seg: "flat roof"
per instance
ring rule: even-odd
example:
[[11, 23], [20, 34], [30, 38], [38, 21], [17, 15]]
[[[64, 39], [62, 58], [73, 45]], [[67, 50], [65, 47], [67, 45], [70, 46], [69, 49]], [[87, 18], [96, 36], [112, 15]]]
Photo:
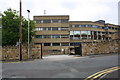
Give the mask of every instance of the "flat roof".
[[68, 15], [36, 15], [32, 17], [58, 17], [61, 16], [59, 17], [64, 16], [62, 17], [66, 16], [70, 16]]

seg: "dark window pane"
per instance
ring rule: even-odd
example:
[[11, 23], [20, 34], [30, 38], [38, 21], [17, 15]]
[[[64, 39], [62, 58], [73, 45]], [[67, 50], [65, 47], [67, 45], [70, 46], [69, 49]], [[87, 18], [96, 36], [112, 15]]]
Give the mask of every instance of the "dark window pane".
[[65, 42], [67, 43], [61, 43], [61, 46], [69, 46], [69, 43]]
[[59, 23], [59, 20], [57, 19], [53, 19], [52, 22], [55, 23]]
[[66, 27], [61, 27], [61, 31], [67, 31], [69, 29]]
[[37, 23], [41, 23], [41, 20], [34, 20], [36, 24]]
[[52, 30], [58, 30], [58, 27], [52, 27]]
[[42, 37], [47, 38], [51, 38], [51, 35], [45, 35]]
[[61, 23], [68, 23], [68, 20], [67, 19], [63, 19], [62, 18]]
[[60, 35], [52, 35], [52, 38], [60, 38]]
[[61, 35], [61, 38], [69, 38], [69, 35]]
[[42, 35], [37, 35], [34, 37], [38, 38], [42, 38]]
[[43, 20], [43, 23], [51, 23], [51, 20]]
[[52, 46], [60, 46], [60, 43], [53, 43]]
[[44, 46], [51, 46], [51, 44], [49, 43], [44, 43]]

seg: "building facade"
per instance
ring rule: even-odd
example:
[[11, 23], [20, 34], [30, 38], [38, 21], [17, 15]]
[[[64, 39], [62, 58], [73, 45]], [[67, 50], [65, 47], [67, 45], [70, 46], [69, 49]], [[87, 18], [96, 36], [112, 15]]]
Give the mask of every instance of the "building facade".
[[117, 35], [118, 30], [120, 27], [117, 25], [106, 23], [104, 22], [106, 21], [101, 20], [93, 22], [91, 21], [69, 21], [69, 15], [46, 15], [44, 16], [34, 16], [35, 26], [36, 26], [35, 28], [36, 34], [33, 40], [34, 44], [38, 44], [36, 45], [42, 44], [43, 48], [43, 53], [50, 54], [59, 54], [70, 53], [70, 50], [76, 46], [78, 46], [83, 42], [98, 42], [109, 41], [115, 39], [117, 39], [118, 36]]

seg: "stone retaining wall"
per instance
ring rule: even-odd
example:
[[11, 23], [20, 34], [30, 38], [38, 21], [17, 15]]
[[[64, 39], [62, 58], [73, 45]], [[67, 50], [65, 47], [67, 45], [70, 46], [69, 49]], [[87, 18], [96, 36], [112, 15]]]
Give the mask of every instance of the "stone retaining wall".
[[[19, 47], [17, 46], [6, 46], [2, 47], [2, 49], [0, 51], [0, 57], [1, 55], [0, 60], [18, 60], [19, 58]], [[30, 49], [30, 59], [35, 59], [40, 58], [40, 54], [41, 54], [40, 50], [40, 46], [32, 46]], [[26, 52], [28, 52], [27, 48], [28, 50], [27, 46], [23, 45], [25, 46], [22, 46], [22, 59], [25, 59], [23, 60], [28, 59], [28, 53]]]
[[118, 40], [115, 40], [107, 42], [95, 43], [82, 43], [82, 55], [84, 56], [94, 54], [98, 54], [109, 53], [107, 54], [112, 53], [118, 53], [120, 41]]

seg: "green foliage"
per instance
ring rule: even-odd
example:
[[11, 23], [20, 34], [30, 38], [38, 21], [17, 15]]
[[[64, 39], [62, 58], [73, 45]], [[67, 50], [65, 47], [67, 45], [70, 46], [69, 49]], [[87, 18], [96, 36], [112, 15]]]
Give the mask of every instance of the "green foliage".
[[[20, 19], [19, 18], [18, 11], [10, 9], [6, 9], [8, 10], [3, 12], [5, 13], [2, 15], [2, 44], [3, 46], [8, 45], [16, 45], [16, 42], [20, 41], [19, 40], [19, 25]], [[28, 22], [23, 16], [22, 19], [22, 38], [23, 36], [22, 41], [24, 43], [26, 43], [28, 39], [27, 40], [28, 28]], [[34, 22], [31, 20], [30, 23], [30, 41], [33, 35], [34, 37], [34, 33], [33, 30], [35, 26]]]

